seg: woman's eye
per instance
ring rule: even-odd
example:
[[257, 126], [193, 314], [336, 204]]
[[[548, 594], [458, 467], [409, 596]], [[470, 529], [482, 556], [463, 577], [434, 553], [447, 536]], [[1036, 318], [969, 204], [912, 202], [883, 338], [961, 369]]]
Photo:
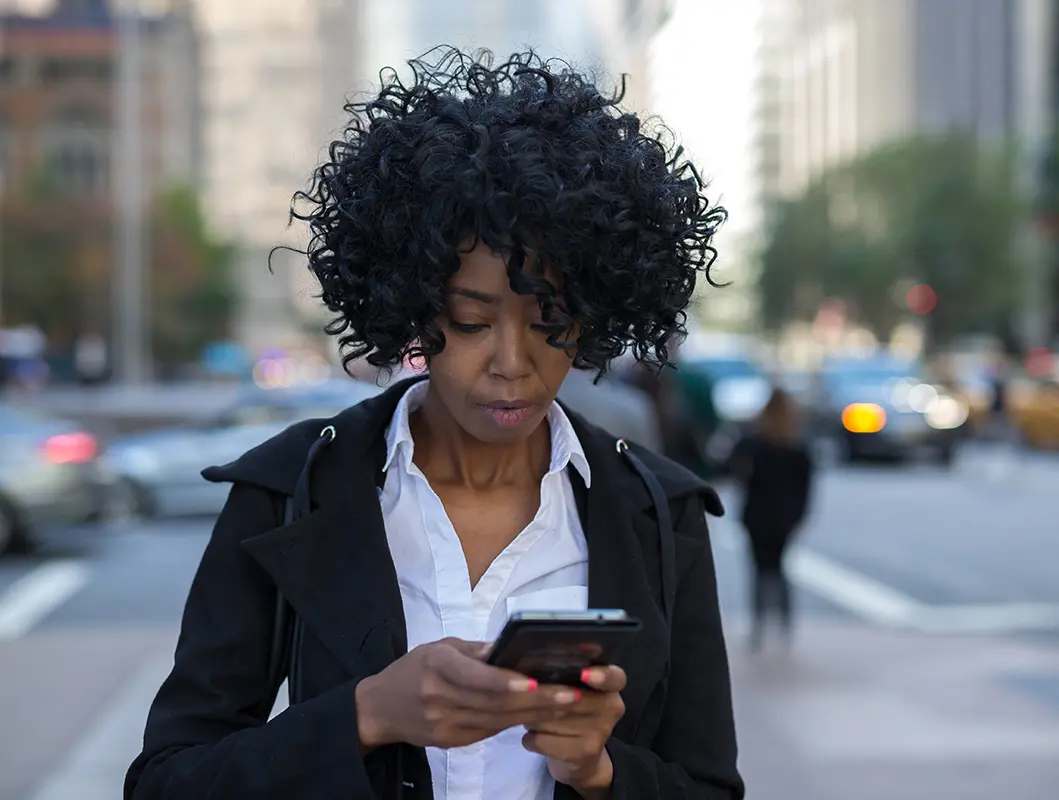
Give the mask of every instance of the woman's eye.
[[452, 321], [450, 326], [457, 332], [469, 334], [479, 332], [487, 327], [483, 324], [465, 324]]

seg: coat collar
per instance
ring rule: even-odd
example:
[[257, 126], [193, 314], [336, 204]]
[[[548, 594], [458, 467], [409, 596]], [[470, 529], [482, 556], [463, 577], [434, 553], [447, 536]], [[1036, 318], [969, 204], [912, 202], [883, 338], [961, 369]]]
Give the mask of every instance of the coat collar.
[[[278, 493], [291, 494], [310, 444], [328, 422], [335, 427], [336, 437], [315, 463], [312, 479], [312, 512], [305, 518], [244, 540], [243, 546], [266, 570], [305, 623], [353, 675], [379, 670], [408, 649], [402, 602], [377, 495], [378, 478], [386, 455], [384, 430], [412, 380], [402, 382], [329, 420], [298, 425], [229, 465], [204, 471], [209, 480], [251, 482]], [[580, 487], [582, 522], [589, 550], [589, 604], [596, 608], [623, 608], [644, 623], [633, 661], [626, 665], [632, 687], [652, 688], [664, 669], [669, 637], [659, 606], [658, 535], [649, 493], [615, 446], [615, 438], [567, 411], [594, 475], [591, 488]], [[722, 511], [715, 494], [695, 476], [645, 450], [638, 450], [671, 499], [700, 493], [712, 514]]]

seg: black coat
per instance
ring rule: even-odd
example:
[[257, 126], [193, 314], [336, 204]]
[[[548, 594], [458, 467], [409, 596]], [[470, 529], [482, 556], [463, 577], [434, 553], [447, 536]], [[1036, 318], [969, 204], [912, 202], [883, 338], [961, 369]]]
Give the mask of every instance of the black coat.
[[[191, 800], [431, 798], [432, 788], [425, 750], [405, 745], [386, 746], [362, 758], [358, 746], [354, 689], [359, 680], [380, 671], [406, 651], [406, 635], [400, 595], [375, 488], [384, 450], [384, 431], [408, 382], [403, 383], [328, 420], [298, 424], [232, 463], [203, 472], [209, 480], [233, 482], [230, 497], [217, 522], [190, 591], [172, 671], [158, 693], [148, 717], [143, 751], [127, 772], [125, 800]], [[613, 797], [618, 800], [701, 798], [705, 800], [741, 800], [744, 791], [737, 769], [729, 675], [704, 511], [723, 513], [715, 493], [691, 473], [645, 450], [636, 452], [656, 474], [670, 501], [676, 533], [677, 590], [672, 641], [661, 610], [658, 533], [646, 487], [615, 449], [613, 437], [570, 414], [593, 471], [592, 489], [582, 492], [582, 515], [589, 551], [589, 607], [623, 608], [644, 623], [637, 644], [626, 650], [626, 712], [607, 746], [614, 765]], [[266, 722], [273, 702], [267, 675], [277, 585], [304, 622], [299, 684], [306, 699]], [[286, 526], [282, 524], [283, 497], [292, 494], [309, 448], [327, 423], [338, 433], [313, 467], [312, 514]], [[555, 798], [577, 798], [569, 787], [558, 785]]]
[[731, 459], [732, 469], [742, 484], [744, 489], [742, 519], [751, 537], [764, 537], [780, 548], [805, 518], [811, 497], [814, 469], [807, 445], [803, 443], [788, 446], [771, 442], [758, 436], [748, 436], [735, 446]]

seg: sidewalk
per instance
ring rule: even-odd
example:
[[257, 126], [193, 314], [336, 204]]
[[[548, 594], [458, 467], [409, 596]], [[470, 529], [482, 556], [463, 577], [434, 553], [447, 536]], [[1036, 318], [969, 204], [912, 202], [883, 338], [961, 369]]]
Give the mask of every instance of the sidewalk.
[[[743, 768], [748, 785], [748, 800], [991, 800], [998, 798], [1049, 800], [1059, 785], [1059, 646], [1014, 639], [933, 637], [806, 620], [792, 654], [766, 650], [762, 656], [750, 657], [738, 630], [728, 634]], [[51, 773], [49, 781], [27, 800], [110, 800], [118, 796], [124, 771], [138, 749], [147, 706], [168, 669], [172, 643], [167, 641], [158, 653], [147, 656]]]
[[1002, 798], [1041, 800], [1056, 797], [1059, 785], [1059, 648], [1038, 640], [932, 637], [860, 627], [808, 623], [800, 632], [794, 651], [786, 655], [776, 649], [756, 658], [749, 655], [741, 638], [729, 636], [742, 766], [750, 800], [991, 800]]

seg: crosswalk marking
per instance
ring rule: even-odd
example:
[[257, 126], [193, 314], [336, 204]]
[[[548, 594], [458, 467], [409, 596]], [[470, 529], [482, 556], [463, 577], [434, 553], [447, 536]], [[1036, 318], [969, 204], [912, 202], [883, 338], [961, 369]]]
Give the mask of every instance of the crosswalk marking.
[[84, 586], [88, 579], [89, 573], [88, 567], [79, 560], [61, 560], [42, 565], [18, 580], [0, 599], [0, 641], [12, 640], [20, 637]]

